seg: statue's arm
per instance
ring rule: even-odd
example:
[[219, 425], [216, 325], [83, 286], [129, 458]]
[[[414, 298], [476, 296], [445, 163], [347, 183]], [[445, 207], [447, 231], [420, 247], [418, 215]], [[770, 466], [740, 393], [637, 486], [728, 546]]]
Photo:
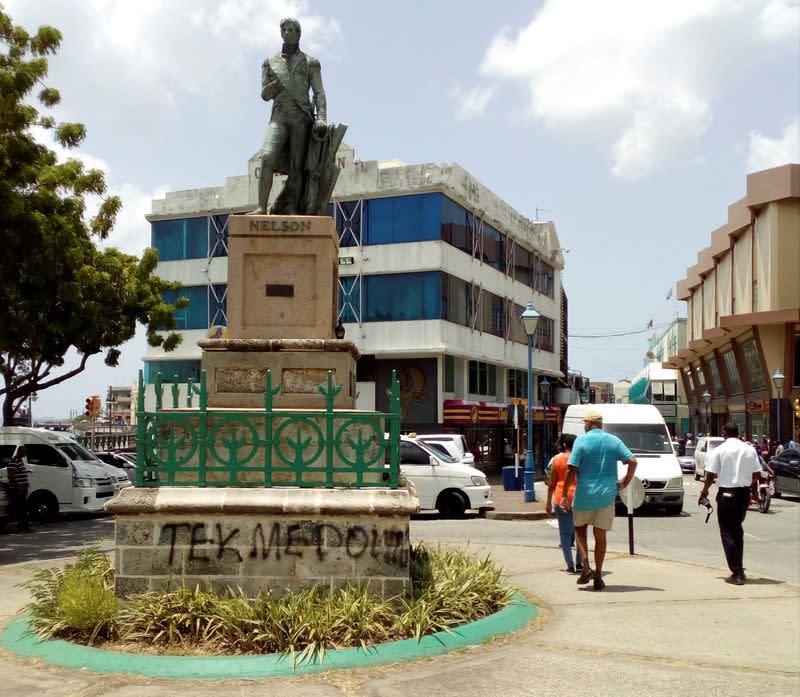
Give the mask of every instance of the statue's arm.
[[262, 87], [261, 96], [264, 101], [268, 101], [274, 98], [279, 92], [280, 88], [280, 84], [269, 65], [269, 61], [265, 60], [262, 66]]
[[313, 102], [315, 106], [316, 121], [327, 122], [327, 104], [321, 76], [321, 66], [319, 61], [312, 57], [309, 61], [309, 69], [311, 89], [313, 94]]

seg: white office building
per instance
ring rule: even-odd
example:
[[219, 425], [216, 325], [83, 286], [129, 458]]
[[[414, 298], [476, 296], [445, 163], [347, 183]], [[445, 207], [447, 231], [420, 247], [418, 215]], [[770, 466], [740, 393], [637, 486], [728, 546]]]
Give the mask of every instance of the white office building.
[[[349, 338], [362, 353], [357, 368], [358, 408], [388, 410], [387, 390], [392, 370], [397, 370], [401, 383], [404, 430], [459, 430], [496, 451], [507, 430], [510, 402], [527, 396], [527, 341], [519, 317], [529, 300], [541, 315], [533, 360], [537, 383], [546, 376], [553, 402], [565, 391], [567, 302], [560, 282], [564, 261], [554, 223], [527, 219], [456, 164], [406, 164], [396, 161], [359, 161], [346, 145], [337, 153], [341, 172], [328, 213], [335, 218], [340, 247], [339, 314]], [[257, 155], [250, 160], [248, 174], [228, 178], [223, 186], [172, 192], [153, 202], [150, 216], [152, 244], [159, 252], [158, 276], [183, 284], [179, 295], [189, 296], [190, 306], [177, 312], [178, 327], [185, 337], [181, 346], [171, 354], [152, 348], [145, 359], [145, 381], [151, 383], [160, 370], [164, 379], [199, 379], [201, 353], [196, 341], [224, 332], [226, 324], [227, 258], [227, 222], [229, 214], [246, 212], [255, 208]], [[541, 409], [542, 394], [536, 389], [537, 422], [559, 423], [557, 409]], [[282, 182], [273, 187], [273, 197], [280, 190]]]

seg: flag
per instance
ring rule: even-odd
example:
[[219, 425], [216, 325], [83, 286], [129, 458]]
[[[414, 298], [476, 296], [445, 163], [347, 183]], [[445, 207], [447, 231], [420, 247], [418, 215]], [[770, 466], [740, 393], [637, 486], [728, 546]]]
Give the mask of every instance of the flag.
[[653, 327], [653, 319], [652, 319], [647, 323], [647, 327], [645, 328], [649, 329]]
[[666, 296], [666, 300], [670, 300], [672, 298], [673, 292], [673, 288], [670, 288], [668, 293]]

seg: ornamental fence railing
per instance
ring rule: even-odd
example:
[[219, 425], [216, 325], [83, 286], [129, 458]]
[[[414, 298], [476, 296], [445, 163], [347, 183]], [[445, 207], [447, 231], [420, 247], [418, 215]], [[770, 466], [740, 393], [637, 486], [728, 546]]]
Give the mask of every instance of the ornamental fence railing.
[[[167, 382], [158, 373], [155, 383], [156, 408], [154, 412], [145, 411], [143, 374], [140, 370], [137, 403], [137, 458], [136, 485], [142, 487], [177, 486], [213, 487], [282, 486], [315, 487], [399, 487], [400, 389], [396, 374], [392, 373], [389, 413], [334, 409], [334, 399], [343, 386], [334, 384], [333, 373], [329, 370], [326, 384], [317, 387], [325, 399], [325, 410], [303, 409], [273, 409], [273, 399], [280, 390], [280, 385], [273, 386], [271, 373], [267, 369], [263, 409], [207, 408], [206, 371], [201, 372], [200, 383], [189, 383], [184, 403], [180, 404], [181, 385], [177, 381]], [[164, 405], [167, 386], [171, 395], [171, 406]]]

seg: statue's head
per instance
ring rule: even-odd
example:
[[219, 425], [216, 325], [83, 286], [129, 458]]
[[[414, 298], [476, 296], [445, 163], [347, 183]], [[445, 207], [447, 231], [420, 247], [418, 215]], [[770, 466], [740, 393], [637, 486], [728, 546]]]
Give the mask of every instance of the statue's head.
[[301, 32], [301, 27], [299, 21], [291, 17], [289, 18], [284, 18], [280, 23], [281, 35], [284, 43], [291, 45], [299, 43]]

